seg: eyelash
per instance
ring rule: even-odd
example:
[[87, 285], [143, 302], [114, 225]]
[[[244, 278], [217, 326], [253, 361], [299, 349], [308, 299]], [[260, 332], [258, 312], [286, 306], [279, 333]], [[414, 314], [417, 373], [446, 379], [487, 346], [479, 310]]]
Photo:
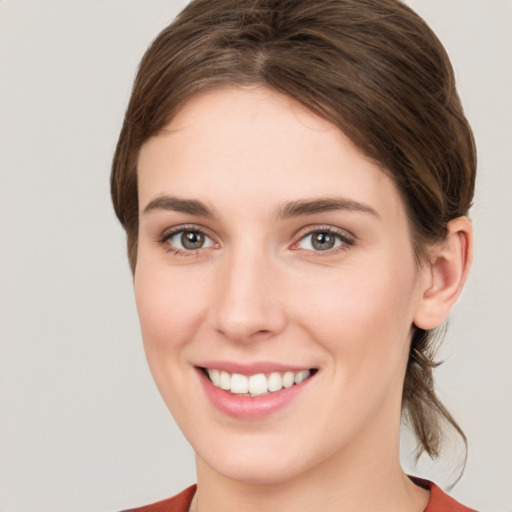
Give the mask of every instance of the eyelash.
[[[295, 250], [302, 250], [314, 257], [320, 257], [331, 256], [347, 250], [355, 244], [355, 239], [346, 232], [332, 227], [333, 226], [309, 226], [300, 235], [299, 240], [293, 244], [292, 249]], [[310, 237], [314, 236], [316, 234], [326, 234], [334, 237], [341, 243], [339, 246], [324, 250], [316, 250], [302, 249], [297, 247], [299, 243]]]
[[209, 247], [204, 247], [194, 250], [184, 250], [176, 247], [170, 244], [168, 240], [181, 233], [189, 232], [202, 234], [206, 238], [210, 240], [215, 247], [219, 245], [200, 227], [192, 225], [185, 225], [174, 228], [170, 231], [165, 232], [158, 241], [160, 245], [162, 245], [167, 252], [177, 256], [185, 257], [198, 256], [199, 251]]
[[[310, 226], [303, 231], [298, 240], [291, 247], [292, 250], [302, 250], [316, 257], [336, 254], [341, 251], [345, 251], [355, 244], [355, 240], [344, 231], [339, 230], [329, 226]], [[201, 250], [220, 246], [202, 228], [192, 225], [186, 225], [177, 227], [164, 233], [158, 241], [164, 248], [168, 252], [174, 255], [185, 257], [197, 256]], [[199, 233], [212, 242], [212, 245], [208, 247], [201, 247], [195, 250], [184, 250], [176, 247], [170, 244], [169, 240], [181, 233], [186, 232]], [[299, 243], [312, 236], [320, 233], [329, 235], [334, 237], [341, 243], [339, 246], [324, 250], [318, 250], [302, 249], [297, 247]]]

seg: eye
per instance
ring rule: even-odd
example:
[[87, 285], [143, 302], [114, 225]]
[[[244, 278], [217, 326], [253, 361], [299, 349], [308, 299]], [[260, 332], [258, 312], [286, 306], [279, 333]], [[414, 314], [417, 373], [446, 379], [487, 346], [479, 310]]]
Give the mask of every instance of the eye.
[[345, 235], [331, 229], [321, 229], [310, 232], [302, 237], [296, 245], [299, 249], [311, 251], [321, 252], [353, 245], [353, 241]]
[[187, 252], [196, 251], [200, 249], [207, 248], [215, 246], [215, 242], [201, 230], [192, 228], [188, 229], [181, 229], [177, 231], [173, 231], [162, 238], [162, 243], [169, 245], [171, 250], [173, 249], [179, 252]]

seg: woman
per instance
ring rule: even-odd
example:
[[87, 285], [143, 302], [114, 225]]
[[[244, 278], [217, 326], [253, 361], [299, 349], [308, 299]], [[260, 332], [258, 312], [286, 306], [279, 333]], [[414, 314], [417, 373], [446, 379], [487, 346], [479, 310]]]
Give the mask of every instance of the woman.
[[451, 65], [438, 39], [415, 13], [395, 0], [278, 1], [262, 0], [195, 0], [154, 41], [141, 62], [114, 159], [111, 192], [118, 217], [125, 228], [144, 343], [150, 368], [163, 398], [196, 453], [197, 484], [175, 498], [138, 510], [245, 510], [400, 511], [467, 510], [429, 482], [408, 478], [400, 467], [398, 442], [402, 416], [411, 424], [418, 440], [418, 451], [438, 456], [443, 421], [465, 436], [435, 395], [432, 378], [434, 330], [444, 323], [465, 282], [472, 258], [472, 228], [467, 216], [473, 196], [476, 161], [473, 138], [456, 93]]

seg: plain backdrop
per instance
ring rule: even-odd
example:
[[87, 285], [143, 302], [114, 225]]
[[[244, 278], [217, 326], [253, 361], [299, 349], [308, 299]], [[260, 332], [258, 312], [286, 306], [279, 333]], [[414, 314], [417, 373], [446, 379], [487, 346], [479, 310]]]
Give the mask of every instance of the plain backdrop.
[[[186, 2], [163, 0], [0, 0], [0, 512], [111, 512], [170, 496], [195, 481], [193, 455], [166, 409], [146, 367], [124, 249], [124, 234], [115, 219], [109, 200], [109, 167], [138, 60], [149, 43]], [[472, 214], [476, 235], [475, 264], [467, 287], [454, 311], [442, 356], [447, 361], [436, 371], [440, 394], [468, 435], [469, 455], [465, 475], [451, 492], [456, 498], [484, 512], [512, 511], [512, 160], [511, 155], [512, 135], [512, 2], [508, 0], [412, 0], [408, 1], [433, 27], [451, 54], [467, 115], [473, 126], [479, 150], [478, 189]], [[448, 486], [454, 466], [443, 460], [437, 466], [422, 462], [417, 472]]]

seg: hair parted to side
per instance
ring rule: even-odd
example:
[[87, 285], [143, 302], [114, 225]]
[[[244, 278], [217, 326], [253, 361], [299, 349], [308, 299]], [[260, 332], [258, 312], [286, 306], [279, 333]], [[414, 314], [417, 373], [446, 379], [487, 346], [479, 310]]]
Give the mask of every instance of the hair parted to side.
[[[225, 86], [263, 85], [292, 97], [342, 130], [363, 153], [379, 165], [395, 181], [408, 213], [413, 242], [419, 265], [425, 260], [427, 245], [444, 240], [449, 220], [467, 214], [473, 198], [476, 167], [476, 151], [471, 129], [464, 115], [456, 89], [452, 67], [443, 46], [425, 22], [409, 8], [396, 0], [193, 0], [171, 25], [164, 29], [149, 47], [140, 64], [112, 165], [111, 190], [115, 211], [126, 232], [129, 260], [133, 273], [136, 267], [138, 226], [137, 159], [142, 144], [163, 129], [185, 102], [200, 91]], [[403, 393], [403, 414], [409, 421], [418, 440], [418, 456], [424, 451], [432, 457], [439, 455], [442, 436], [441, 422], [448, 422], [465, 439], [463, 432], [435, 394], [433, 382], [433, 332], [416, 329], [412, 340]]]

